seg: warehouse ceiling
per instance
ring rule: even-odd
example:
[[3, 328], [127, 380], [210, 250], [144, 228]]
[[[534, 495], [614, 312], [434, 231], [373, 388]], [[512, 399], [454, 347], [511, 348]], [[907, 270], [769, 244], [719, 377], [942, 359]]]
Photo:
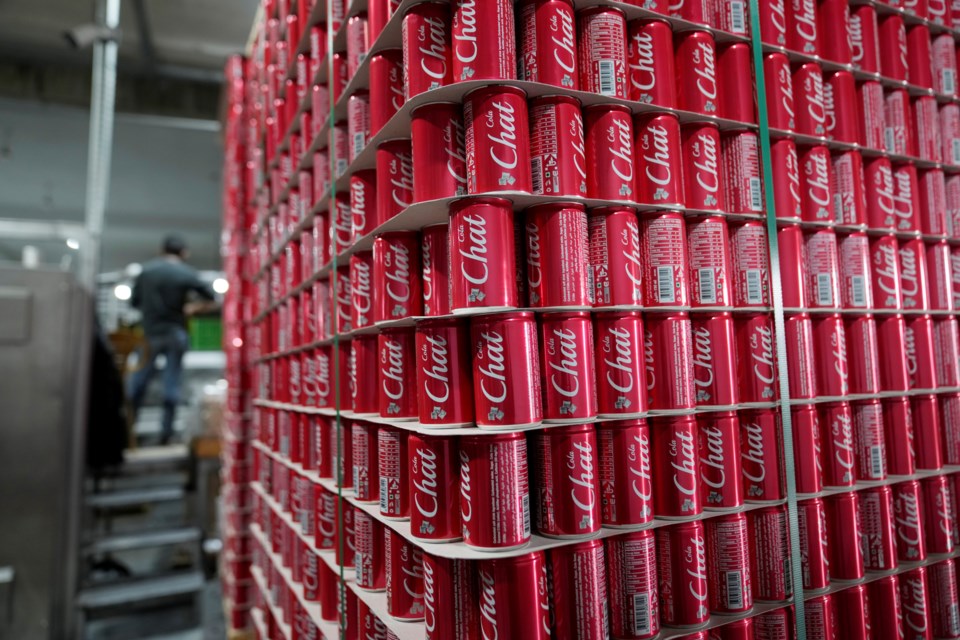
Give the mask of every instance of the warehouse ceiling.
[[[259, 0], [121, 0], [121, 41], [117, 95], [118, 113], [110, 191], [101, 264], [107, 272], [154, 256], [164, 233], [184, 233], [193, 249], [193, 263], [204, 269], [219, 267], [221, 151], [217, 109], [223, 65], [228, 56], [244, 50]], [[63, 33], [94, 20], [94, 0], [0, 0], [0, 218], [81, 221], [84, 213], [91, 51], [70, 48]], [[0, 237], [0, 261], [18, 259], [22, 246]], [[42, 244], [45, 261], [59, 263], [70, 250]]]

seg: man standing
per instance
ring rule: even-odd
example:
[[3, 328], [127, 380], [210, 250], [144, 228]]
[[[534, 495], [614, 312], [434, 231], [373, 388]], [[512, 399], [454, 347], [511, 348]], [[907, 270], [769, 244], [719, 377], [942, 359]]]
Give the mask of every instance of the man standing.
[[[195, 270], [185, 264], [187, 247], [183, 237], [171, 235], [163, 239], [162, 256], [145, 264], [134, 285], [131, 301], [133, 307], [140, 310], [148, 351], [144, 365], [133, 376], [130, 385], [130, 393], [135, 416], [141, 408], [150, 382], [156, 372], [156, 357], [163, 353], [165, 361], [163, 380], [163, 410], [161, 444], [168, 444], [173, 434], [173, 424], [177, 405], [179, 401], [183, 356], [190, 344], [186, 326], [186, 317], [216, 308], [214, 293], [209, 285], [200, 280]], [[187, 298], [192, 293], [204, 300], [191, 302]]]

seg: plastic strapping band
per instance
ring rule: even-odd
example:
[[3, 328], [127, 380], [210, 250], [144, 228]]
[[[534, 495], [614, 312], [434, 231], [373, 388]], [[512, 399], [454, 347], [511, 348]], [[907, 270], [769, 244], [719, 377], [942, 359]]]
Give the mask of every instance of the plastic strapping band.
[[782, 430], [783, 458], [787, 491], [788, 534], [790, 542], [790, 565], [793, 588], [796, 631], [798, 640], [806, 640], [806, 631], [802, 569], [800, 553], [797, 496], [794, 472], [795, 468], [785, 333], [785, 321], [781, 280], [774, 191], [772, 162], [766, 94], [758, 0], [749, 0], [750, 26], [759, 128], [759, 133], [770, 262], [769, 268], [773, 302]]

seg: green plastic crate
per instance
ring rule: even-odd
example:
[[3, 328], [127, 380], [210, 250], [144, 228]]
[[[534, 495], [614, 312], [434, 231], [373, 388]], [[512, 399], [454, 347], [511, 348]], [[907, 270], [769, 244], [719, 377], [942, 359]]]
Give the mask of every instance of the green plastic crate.
[[218, 351], [222, 349], [222, 320], [218, 317], [194, 317], [189, 320], [189, 324], [190, 346], [192, 350], [199, 351]]

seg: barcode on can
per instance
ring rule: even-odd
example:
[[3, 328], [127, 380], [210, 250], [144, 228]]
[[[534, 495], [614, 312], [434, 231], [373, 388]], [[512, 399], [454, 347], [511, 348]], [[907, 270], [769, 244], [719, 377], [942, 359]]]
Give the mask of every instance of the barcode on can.
[[359, 155], [363, 150], [366, 144], [366, 138], [365, 133], [361, 132], [356, 132], [353, 137], [353, 152], [354, 156]]
[[360, 476], [360, 470], [356, 465], [353, 469], [353, 487], [357, 490], [361, 489]]
[[952, 164], [960, 164], [960, 138], [955, 138], [951, 140], [951, 146]]
[[698, 270], [698, 279], [700, 298], [700, 304], [716, 304], [716, 291], [714, 273], [713, 268], [702, 268]]
[[763, 298], [761, 269], [747, 269], [746, 274], [747, 304], [762, 304]]
[[657, 269], [658, 301], [661, 303], [675, 303], [675, 291], [674, 270], [673, 266], [659, 266]]
[[866, 295], [866, 277], [862, 275], [855, 275], [851, 277], [851, 287], [852, 305], [856, 307], [861, 307], [865, 308], [867, 306]]
[[762, 211], [763, 207], [762, 196], [762, 185], [760, 177], [752, 177], [749, 179], [750, 201], [750, 207], [751, 211]]
[[890, 153], [892, 153], [896, 150], [894, 148], [895, 144], [894, 127], [886, 127], [884, 131], [884, 140], [885, 150]]
[[531, 519], [529, 503], [529, 494], [522, 495], [521, 501], [523, 521], [523, 532], [525, 537], [531, 536]]
[[380, 490], [379, 503], [381, 512], [387, 512], [389, 507], [388, 492], [388, 479], [384, 477], [379, 478], [380, 484]]
[[844, 214], [843, 195], [839, 193], [834, 194], [834, 218], [837, 223], [843, 223], [844, 218]]
[[745, 34], [746, 32], [744, 4], [742, 1], [736, 0], [730, 3], [731, 17], [731, 32], [738, 34]]
[[634, 636], [645, 636], [651, 632], [651, 624], [649, 606], [649, 593], [639, 593], [633, 595], [633, 612], [634, 616], [633, 620], [634, 632]]
[[743, 609], [742, 579], [740, 571], [728, 571], [725, 575], [725, 579], [727, 594], [727, 608], [731, 610]]
[[955, 91], [955, 70], [947, 68], [942, 69], [942, 79], [943, 93], [945, 94], [952, 95]]
[[605, 59], [598, 62], [600, 93], [602, 95], [612, 96], [616, 95], [616, 84], [615, 61], [610, 59]]
[[830, 306], [834, 305], [833, 296], [832, 277], [830, 273], [820, 273], [816, 274], [817, 290], [817, 304], [820, 306]]
[[536, 156], [531, 158], [532, 180], [533, 193], [537, 195], [541, 195], [544, 193], [543, 180], [543, 166], [542, 157]]
[[879, 479], [885, 477], [885, 462], [883, 448], [879, 445], [874, 445], [869, 447], [870, 466], [872, 479]]

